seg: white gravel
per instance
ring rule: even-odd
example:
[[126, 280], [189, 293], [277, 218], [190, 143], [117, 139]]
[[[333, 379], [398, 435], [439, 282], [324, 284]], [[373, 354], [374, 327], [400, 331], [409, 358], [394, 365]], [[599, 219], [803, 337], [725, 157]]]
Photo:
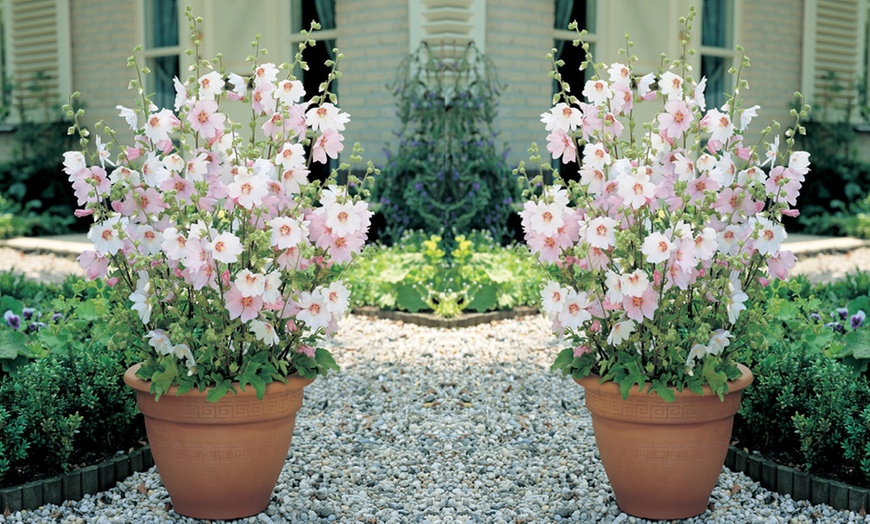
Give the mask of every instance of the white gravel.
[[[237, 522], [411, 522], [434, 523], [467, 522], [495, 523], [546, 522], [646, 522], [619, 512], [597, 454], [588, 412], [583, 406], [583, 390], [570, 380], [546, 371], [558, 348], [543, 318], [529, 317], [456, 330], [428, 328], [391, 321], [352, 316], [345, 320], [333, 350], [344, 371], [306, 387], [304, 408], [300, 411], [290, 453], [268, 509], [263, 514]], [[133, 475], [110, 491], [56, 506], [0, 517], [0, 522], [125, 523], [196, 523], [169, 510], [169, 499], [154, 469]], [[745, 476], [724, 469], [711, 500], [713, 510], [687, 522], [779, 522], [870, 522], [870, 518], [800, 502], [769, 492]], [[145, 494], [136, 487], [145, 484]]]
[[[582, 389], [569, 379], [547, 372], [559, 347], [542, 317], [528, 317], [455, 330], [434, 329], [393, 321], [353, 316], [346, 319], [332, 349], [344, 372], [307, 386], [288, 459], [265, 513], [239, 521], [252, 523], [317, 522], [525, 523], [534, 522], [647, 522], [619, 512], [599, 459]], [[111, 490], [80, 500], [0, 517], [0, 523], [198, 523], [174, 513], [155, 468], [135, 474]], [[870, 518], [813, 505], [767, 491], [746, 476], [723, 469], [708, 512], [685, 523], [758, 523], [870, 522]], [[53, 272], [48, 259], [25, 257], [0, 249], [0, 270], [10, 262], [30, 275], [61, 275], [70, 260], [60, 259]], [[866, 261], [870, 256], [853, 254], [849, 259]]]

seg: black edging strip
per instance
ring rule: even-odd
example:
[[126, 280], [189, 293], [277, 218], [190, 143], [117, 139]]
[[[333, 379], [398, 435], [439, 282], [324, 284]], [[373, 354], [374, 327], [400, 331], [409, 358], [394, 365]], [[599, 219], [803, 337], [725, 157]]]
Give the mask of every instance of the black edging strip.
[[114, 457], [102, 463], [85, 467], [53, 477], [39, 480], [16, 486], [0, 489], [0, 510], [13, 513], [19, 511], [37, 509], [47, 504], [61, 505], [65, 500], [80, 500], [86, 495], [92, 495], [115, 487], [116, 483], [121, 482], [134, 473], [147, 470], [154, 465], [150, 447], [146, 446], [128, 454]]
[[539, 313], [538, 309], [526, 307], [516, 308], [511, 310], [482, 313], [467, 313], [455, 318], [443, 318], [431, 313], [413, 313], [389, 310], [382, 310], [375, 307], [367, 306], [353, 309], [352, 314], [368, 316], [384, 319], [401, 321], [428, 327], [441, 328], [460, 328], [473, 326], [494, 321], [510, 319]]
[[767, 489], [785, 495], [789, 495], [796, 500], [808, 500], [812, 505], [827, 504], [838, 510], [844, 510], [859, 513], [870, 508], [870, 489], [863, 488], [809, 474], [771, 461], [731, 446], [727, 452], [725, 464], [730, 470], [744, 473]]

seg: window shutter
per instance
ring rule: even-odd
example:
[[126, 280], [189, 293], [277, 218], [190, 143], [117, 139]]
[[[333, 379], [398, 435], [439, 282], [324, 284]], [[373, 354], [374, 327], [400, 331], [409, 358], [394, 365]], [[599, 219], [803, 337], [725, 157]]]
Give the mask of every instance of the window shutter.
[[806, 2], [805, 17], [805, 46], [803, 91], [811, 104], [825, 107], [827, 113], [821, 116], [827, 120], [840, 120], [853, 118], [861, 101], [858, 83], [864, 81], [866, 67], [864, 63], [864, 26], [866, 9], [865, 0], [816, 0]]
[[51, 111], [51, 107], [64, 103], [71, 89], [70, 73], [69, 0], [7, 0], [4, 11], [6, 27], [7, 61], [6, 77], [13, 83], [11, 122], [21, 121], [18, 107], [24, 108], [26, 120], [41, 121], [57, 117], [57, 111]]
[[425, 42], [433, 49], [438, 50], [438, 56], [454, 56], [451, 50], [456, 50], [456, 56], [462, 53], [467, 44], [474, 41], [479, 50], [484, 51], [485, 41], [485, 0], [409, 0], [410, 43], [412, 53], [421, 42]]

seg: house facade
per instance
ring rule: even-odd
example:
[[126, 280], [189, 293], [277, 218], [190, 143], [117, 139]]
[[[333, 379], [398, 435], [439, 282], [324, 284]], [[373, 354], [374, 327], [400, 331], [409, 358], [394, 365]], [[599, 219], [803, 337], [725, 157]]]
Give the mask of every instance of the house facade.
[[[547, 53], [554, 47], [566, 64], [567, 76], [581, 83], [583, 74], [577, 67], [582, 58], [566, 25], [573, 19], [586, 28], [598, 62], [625, 61], [618, 53], [628, 32], [638, 45], [631, 51], [639, 56], [638, 71], [650, 71], [659, 66], [661, 51], [675, 58], [680, 55], [680, 17], [694, 7], [700, 14], [692, 29], [692, 45], [698, 52], [690, 58], [695, 78], [708, 77], [708, 104], [720, 105], [734, 81], [727, 69], [740, 63], [735, 44], [744, 46], [753, 66], [743, 73], [751, 88], [743, 94], [748, 105], [762, 105], [759, 118], [788, 124], [793, 92], [800, 89], [813, 104], [823, 101], [834, 109], [862, 103], [865, 90], [856, 85], [867, 78], [867, 0], [213, 0], [3, 0], [4, 74], [17, 88], [5, 101], [21, 100], [28, 119], [44, 118], [46, 101], [63, 104], [71, 91], [80, 91], [89, 126], [102, 119], [118, 131], [121, 140], [130, 138], [115, 106], [132, 104], [134, 93], [127, 89], [133, 71], [125, 66], [134, 46], [144, 44], [139, 56], [153, 72], [145, 83], [159, 105], [172, 105], [172, 76], [187, 77], [189, 32], [183, 12], [188, 5], [205, 20], [201, 27], [202, 56], [210, 57], [220, 52], [228, 70], [247, 73], [251, 39], [258, 32], [271, 62], [291, 62], [300, 39], [299, 31], [316, 18], [322, 25], [310, 64], [330, 57], [335, 45], [347, 58], [339, 64], [343, 74], [337, 87], [340, 106], [353, 116], [345, 134], [347, 142], [360, 142], [376, 165], [384, 160], [383, 148], [390, 148], [399, 126], [389, 85], [402, 59], [424, 41], [445, 54], [472, 41], [493, 61], [506, 88], [501, 95], [497, 123], [498, 139], [510, 148], [509, 160], [512, 165], [525, 158], [530, 142], [545, 143], [545, 133], [538, 116], [550, 106], [554, 88]], [[323, 67], [301, 73], [310, 90], [316, 89]], [[13, 126], [21, 119], [14, 109], [6, 120]], [[42, 87], [36, 91], [27, 87], [35, 82]]]

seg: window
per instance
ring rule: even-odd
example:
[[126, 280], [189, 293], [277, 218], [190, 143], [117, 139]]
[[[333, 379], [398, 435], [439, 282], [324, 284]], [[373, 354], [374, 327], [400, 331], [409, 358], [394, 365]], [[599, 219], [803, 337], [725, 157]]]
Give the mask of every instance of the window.
[[146, 89], [151, 95], [152, 102], [160, 108], [174, 108], [175, 92], [173, 78], [180, 75], [180, 62], [181, 48], [179, 38], [179, 13], [177, 0], [146, 0], [144, 17], [145, 25], [145, 43], [143, 53], [146, 60], [146, 64], [151, 71], [147, 81]]
[[[316, 42], [314, 46], [306, 48], [304, 55], [304, 59], [308, 67], [308, 71], [298, 68], [293, 74], [302, 81], [306, 94], [306, 98], [318, 95], [320, 85], [327, 80], [331, 68], [324, 65], [325, 61], [334, 59], [334, 49], [336, 45], [335, 0], [292, 0], [291, 7], [291, 26], [292, 31], [290, 41], [295, 55], [298, 43], [303, 40], [299, 31], [310, 29], [311, 21], [317, 21], [322, 28], [310, 35]], [[313, 163], [309, 166], [311, 171], [309, 176], [313, 180], [325, 180], [329, 174], [338, 164], [337, 160], [329, 158], [327, 164]], [[332, 93], [338, 94], [338, 83], [334, 80], [329, 86]]]
[[702, 77], [707, 77], [707, 84], [705, 94], [707, 108], [719, 108], [726, 102], [726, 94], [732, 91], [732, 79], [728, 72], [735, 60], [734, 39], [734, 21], [735, 17], [733, 0], [703, 0], [700, 19], [701, 25], [701, 45], [699, 49], [701, 66], [700, 71]]
[[[594, 48], [598, 38], [596, 27], [597, 0], [555, 0], [554, 32], [554, 47], [557, 51], [556, 60], [562, 60], [566, 63], [560, 70], [563, 80], [569, 83], [575, 91], [582, 90], [590, 70], [579, 71], [580, 65], [585, 59], [585, 53], [581, 47], [573, 47], [573, 41], [577, 36], [575, 32], [567, 29], [570, 22], [577, 21], [579, 30], [585, 29], [588, 33], [585, 40], [590, 44], [590, 51], [594, 53]], [[554, 83], [554, 94], [558, 89], [558, 85]]]
[[[560, 69], [562, 80], [572, 86], [572, 94], [579, 97], [587, 79], [591, 74], [591, 68], [581, 71], [580, 66], [586, 57], [582, 47], [575, 47], [572, 42], [578, 37], [575, 31], [566, 29], [570, 22], [577, 21], [578, 29], [587, 31], [585, 41], [589, 43], [591, 52], [595, 54], [595, 45], [598, 40], [596, 22], [597, 0], [555, 0], [555, 12], [553, 33], [554, 41], [554, 47], [557, 51], [555, 59], [564, 61], [564, 65]], [[557, 165], [561, 177], [565, 180], [579, 180], [579, 162]], [[559, 92], [560, 87], [554, 80], [553, 85], [553, 93]]]

